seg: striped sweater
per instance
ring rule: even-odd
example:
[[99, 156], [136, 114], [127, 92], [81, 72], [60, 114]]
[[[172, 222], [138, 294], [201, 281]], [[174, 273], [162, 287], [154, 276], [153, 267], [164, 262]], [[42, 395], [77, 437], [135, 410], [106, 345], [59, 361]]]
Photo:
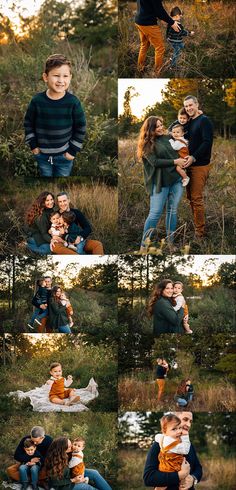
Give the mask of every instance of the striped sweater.
[[26, 141], [32, 150], [38, 147], [43, 154], [50, 155], [60, 155], [67, 152], [73, 156], [81, 150], [83, 141], [85, 137], [86, 123], [85, 115], [80, 102], [77, 97], [68, 92], [59, 100], [55, 100], [48, 97], [45, 91], [34, 96], [27, 109], [24, 122]]

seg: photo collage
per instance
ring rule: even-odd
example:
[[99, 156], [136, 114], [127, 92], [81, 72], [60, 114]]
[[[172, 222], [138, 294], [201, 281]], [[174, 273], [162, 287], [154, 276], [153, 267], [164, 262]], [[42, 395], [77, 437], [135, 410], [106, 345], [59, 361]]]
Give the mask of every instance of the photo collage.
[[231, 0], [31, 0], [2, 0], [0, 4], [0, 187], [0, 374], [2, 385], [0, 396], [0, 490], [236, 490], [236, 264], [235, 255], [236, 73], [235, 2]]

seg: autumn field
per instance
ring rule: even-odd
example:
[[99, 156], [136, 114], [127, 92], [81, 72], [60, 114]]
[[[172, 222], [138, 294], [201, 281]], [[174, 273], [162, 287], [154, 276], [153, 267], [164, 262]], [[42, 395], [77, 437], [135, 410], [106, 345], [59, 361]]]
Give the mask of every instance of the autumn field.
[[[179, 78], [192, 77], [202, 78], [233, 77], [235, 76], [235, 68], [234, 64], [235, 48], [233, 2], [221, 1], [212, 1], [202, 2], [198, 0], [186, 2], [179, 0], [178, 5], [183, 11], [184, 15], [182, 21], [183, 26], [188, 30], [195, 33], [193, 37], [184, 38], [185, 48], [182, 53], [179, 61], [178, 68], [175, 73]], [[121, 0], [119, 3], [120, 7], [119, 12], [119, 45], [118, 49], [119, 69], [118, 73], [120, 78], [155, 78], [158, 76], [154, 70], [154, 49], [150, 46], [146, 62], [146, 67], [141, 76], [137, 69], [137, 63], [139, 48], [139, 38], [137, 29], [135, 27], [134, 20], [136, 9], [136, 2], [126, 1]], [[162, 79], [173, 75], [173, 70], [170, 69], [170, 58], [173, 52], [166, 39], [166, 23], [162, 22], [161, 28], [166, 47], [163, 68], [160, 75]], [[168, 14], [175, 5], [176, 7], [176, 2], [167, 0], [163, 3]]]

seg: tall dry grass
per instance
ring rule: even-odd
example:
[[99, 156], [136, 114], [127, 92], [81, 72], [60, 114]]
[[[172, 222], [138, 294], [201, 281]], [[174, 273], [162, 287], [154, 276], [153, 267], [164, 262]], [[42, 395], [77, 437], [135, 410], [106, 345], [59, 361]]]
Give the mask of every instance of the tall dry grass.
[[[234, 186], [235, 172], [234, 142], [217, 137], [214, 141], [212, 153], [212, 167], [205, 191], [206, 221], [206, 228], [207, 236], [203, 243], [199, 243], [194, 240], [194, 227], [190, 207], [184, 193], [178, 209], [178, 223], [175, 238], [179, 251], [183, 253], [191, 253], [212, 254], [219, 253], [223, 254], [234, 253], [234, 243], [232, 229], [234, 224], [235, 208]], [[137, 135], [130, 134], [128, 139], [119, 139], [119, 227], [121, 239], [120, 246], [120, 252], [131, 253], [139, 249], [144, 223], [149, 211], [149, 197], [144, 189], [142, 164], [137, 161], [136, 153], [137, 145]], [[165, 238], [165, 221], [163, 216], [158, 226], [158, 239]]]
[[25, 213], [36, 197], [43, 191], [47, 190], [55, 195], [63, 190], [69, 194], [72, 205], [82, 211], [91, 223], [93, 231], [91, 238], [97, 239], [103, 242], [105, 253], [110, 254], [117, 253], [117, 210], [118, 204], [117, 193], [117, 189], [106, 185], [97, 183], [83, 184], [66, 183], [64, 181], [61, 183], [39, 183], [31, 185], [12, 184], [6, 185], [5, 190], [2, 194], [2, 203], [0, 209], [2, 218], [1, 223], [1, 234], [0, 249], [3, 254], [15, 252], [18, 245], [25, 238], [24, 225]]
[[[159, 403], [157, 400], [158, 389], [156, 383], [149, 378], [144, 381], [139, 380], [134, 377], [125, 376], [119, 378], [118, 391], [120, 410], [125, 411], [157, 411], [165, 409], [171, 410], [176, 409], [176, 403], [174, 399], [175, 392], [180, 380], [167, 380], [163, 398]], [[195, 396], [193, 401], [188, 404], [189, 409], [193, 411], [205, 412], [232, 411], [236, 410], [236, 393], [234, 387], [228, 382], [221, 380], [211, 381], [206, 382], [199, 380], [194, 384], [195, 392]]]
[[[233, 3], [222, 2], [218, 0], [209, 2], [198, 2], [191, 0], [188, 2], [179, 1], [178, 5], [184, 12], [182, 23], [187, 30], [196, 32], [193, 37], [184, 38], [185, 49], [183, 51], [175, 74], [181, 78], [189, 77], [210, 78], [226, 77], [233, 78], [235, 75], [234, 56], [236, 46], [234, 32], [234, 8]], [[146, 62], [146, 68], [142, 76], [137, 70], [137, 63], [139, 48], [139, 39], [138, 32], [135, 27], [134, 20], [136, 9], [136, 2], [128, 2], [122, 2], [123, 8], [120, 8], [119, 17], [119, 44], [118, 48], [119, 70], [119, 77], [124, 78], [141, 77], [150, 78], [155, 78], [157, 75], [154, 70], [154, 49], [150, 47]], [[173, 71], [170, 70], [170, 60], [173, 50], [165, 40], [166, 49], [163, 68], [160, 76], [163, 78], [173, 77]], [[168, 0], [163, 2], [167, 11], [170, 12], [172, 7], [176, 6], [176, 2]], [[166, 23], [160, 23], [163, 37], [166, 40]]]

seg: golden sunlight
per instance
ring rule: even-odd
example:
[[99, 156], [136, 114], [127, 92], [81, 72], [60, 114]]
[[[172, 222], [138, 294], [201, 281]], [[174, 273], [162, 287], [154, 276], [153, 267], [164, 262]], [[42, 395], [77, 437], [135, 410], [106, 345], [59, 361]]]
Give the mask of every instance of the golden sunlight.
[[[2, 17], [7, 17], [10, 21], [15, 34], [19, 36], [22, 34], [21, 27], [21, 17], [26, 18], [36, 14], [43, 3], [44, 0], [31, 0], [33, 1], [25, 0], [17, 0], [13, 1], [4, 2], [1, 6], [0, 13], [4, 16]], [[1, 39], [1, 43], [7, 42], [7, 35], [4, 35], [4, 38]]]
[[169, 79], [118, 79], [118, 111], [120, 116], [123, 112], [124, 108], [123, 109], [124, 97], [125, 93], [129, 86], [134, 88], [133, 94], [137, 93], [138, 95], [134, 96], [131, 100], [131, 106], [132, 114], [138, 118], [141, 118], [143, 113], [148, 106], [154, 106], [158, 102], [162, 102], [162, 90], [165, 88], [169, 81]]

